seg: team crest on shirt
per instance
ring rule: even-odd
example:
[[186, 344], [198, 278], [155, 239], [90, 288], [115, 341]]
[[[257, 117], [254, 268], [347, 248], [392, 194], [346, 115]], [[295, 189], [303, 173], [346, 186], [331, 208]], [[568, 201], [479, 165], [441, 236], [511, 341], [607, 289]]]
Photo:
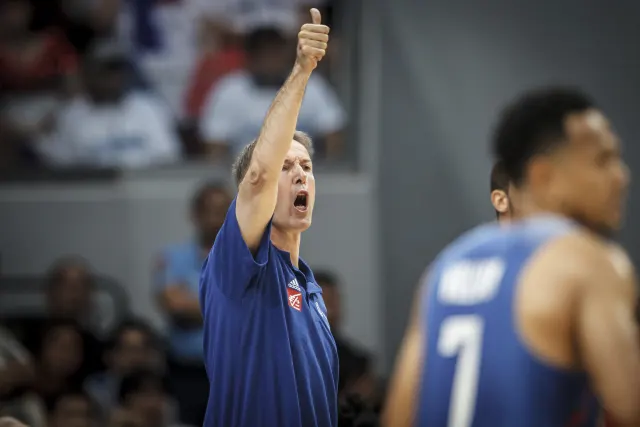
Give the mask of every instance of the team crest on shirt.
[[301, 311], [302, 303], [301, 301], [302, 297], [300, 292], [296, 292], [296, 291], [290, 288], [287, 289], [288, 298], [288, 302], [291, 307], [298, 311]]
[[287, 286], [287, 290], [288, 302], [289, 306], [293, 308], [298, 311], [301, 311], [302, 305], [302, 296], [300, 286], [295, 278], [289, 282]]

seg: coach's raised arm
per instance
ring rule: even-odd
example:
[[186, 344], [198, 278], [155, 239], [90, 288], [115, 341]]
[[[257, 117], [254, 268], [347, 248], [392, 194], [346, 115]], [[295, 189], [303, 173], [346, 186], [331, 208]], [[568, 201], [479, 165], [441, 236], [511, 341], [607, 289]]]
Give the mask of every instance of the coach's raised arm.
[[326, 53], [329, 27], [322, 25], [319, 10], [311, 9], [312, 23], [303, 25], [298, 36], [297, 58], [292, 71], [270, 107], [258, 138], [245, 147], [234, 164], [234, 176], [239, 191], [231, 205], [200, 275], [200, 302], [204, 320], [204, 341], [205, 363], [210, 383], [210, 392], [205, 423], [205, 427], [337, 427], [338, 358], [336, 345], [331, 333], [321, 289], [309, 267], [299, 255], [301, 235], [311, 224], [315, 195], [315, 178], [313, 174], [311, 138], [295, 129], [306, 86], [312, 72]]
[[277, 200], [278, 182], [285, 158], [292, 144], [297, 121], [306, 86], [312, 72], [325, 54], [328, 40], [329, 27], [321, 24], [320, 12], [316, 9], [311, 9], [312, 23], [303, 25], [298, 36], [297, 57], [293, 70], [273, 102], [266, 116], [255, 147], [249, 146], [245, 150], [253, 149], [248, 165], [238, 164], [236, 168], [236, 179], [240, 180], [236, 208], [236, 213], [243, 239], [252, 251], [256, 251], [264, 234], [266, 226], [273, 215]]

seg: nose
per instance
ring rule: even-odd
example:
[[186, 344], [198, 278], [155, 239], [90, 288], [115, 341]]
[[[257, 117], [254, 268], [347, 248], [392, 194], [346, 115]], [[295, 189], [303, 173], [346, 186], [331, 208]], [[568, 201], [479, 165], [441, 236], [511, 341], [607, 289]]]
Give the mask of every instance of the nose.
[[297, 184], [306, 184], [307, 180], [307, 175], [306, 173], [300, 165], [296, 163], [294, 167], [294, 183]]

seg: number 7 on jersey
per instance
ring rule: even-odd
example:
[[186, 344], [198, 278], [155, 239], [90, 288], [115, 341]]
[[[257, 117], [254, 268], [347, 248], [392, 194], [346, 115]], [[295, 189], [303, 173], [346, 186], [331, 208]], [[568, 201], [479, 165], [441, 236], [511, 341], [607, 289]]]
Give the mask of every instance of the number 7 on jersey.
[[458, 315], [445, 318], [440, 329], [438, 341], [438, 353], [444, 357], [457, 357], [450, 401], [448, 420], [448, 427], [470, 427], [473, 421], [477, 392], [481, 361], [482, 348], [483, 320], [480, 316], [472, 315]]

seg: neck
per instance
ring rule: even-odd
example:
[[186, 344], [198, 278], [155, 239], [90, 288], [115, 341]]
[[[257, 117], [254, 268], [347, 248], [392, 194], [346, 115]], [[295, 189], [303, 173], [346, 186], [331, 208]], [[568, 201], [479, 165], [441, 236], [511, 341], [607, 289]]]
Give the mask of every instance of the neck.
[[561, 201], [550, 199], [542, 199], [536, 200], [532, 194], [524, 194], [520, 193], [517, 202], [513, 204], [519, 208], [513, 212], [511, 219], [516, 220], [524, 219], [542, 215], [556, 215], [563, 218], [569, 219], [594, 233], [607, 238], [611, 238], [611, 230], [590, 222], [572, 214], [568, 213]]
[[292, 264], [297, 268], [299, 261], [299, 253], [301, 237], [301, 233], [292, 231], [287, 232], [280, 230], [274, 226], [271, 232], [271, 240], [274, 246], [281, 250], [289, 252], [290, 254]]
[[535, 199], [533, 195], [526, 192], [523, 192], [518, 195], [518, 200], [514, 204], [518, 208], [513, 210], [511, 217], [512, 220], [523, 219], [537, 216], [545, 214], [549, 214], [558, 215], [563, 217], [567, 216], [560, 205], [556, 203], [541, 203]]

